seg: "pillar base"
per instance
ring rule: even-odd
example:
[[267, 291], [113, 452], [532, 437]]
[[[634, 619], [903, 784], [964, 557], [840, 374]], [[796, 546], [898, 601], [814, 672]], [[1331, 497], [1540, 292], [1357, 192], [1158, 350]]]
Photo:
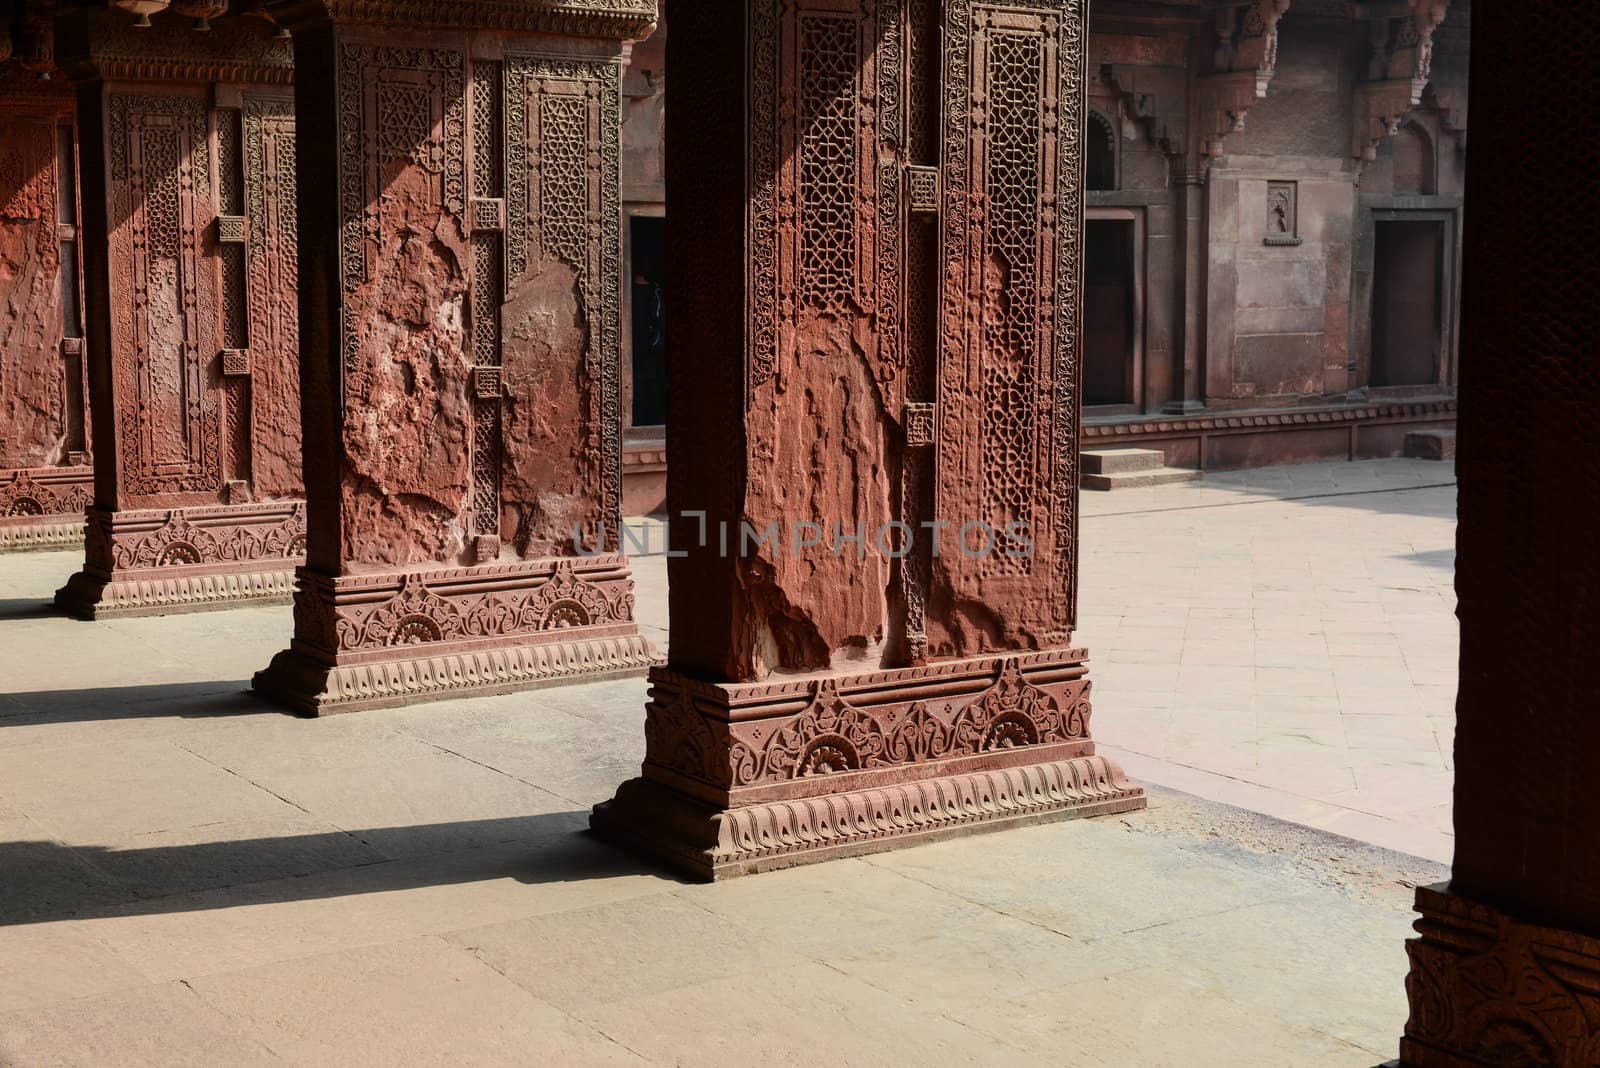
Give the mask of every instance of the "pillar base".
[[57, 467], [0, 471], [0, 553], [22, 551], [80, 548], [84, 545], [84, 513], [92, 496], [92, 468]]
[[305, 509], [301, 501], [262, 504], [113, 512], [90, 508], [85, 536], [86, 566], [56, 593], [55, 605], [77, 618], [86, 619], [172, 614], [253, 605], [290, 603], [294, 592], [293, 569], [303, 557], [305, 542]]
[[754, 684], [709, 684], [666, 669], [655, 670], [646, 720], [647, 752], [641, 776], [622, 785], [614, 799], [594, 808], [590, 826], [601, 837], [646, 854], [695, 879], [714, 880], [992, 829], [1144, 808], [1146, 798], [1113, 761], [1095, 754], [1089, 735], [1089, 682], [1082, 649], [957, 660], [866, 674], [792, 677]]
[[264, 697], [308, 717], [395, 706], [418, 701], [498, 694], [569, 682], [642, 676], [661, 659], [633, 622], [632, 577], [622, 556], [609, 555], [589, 558], [534, 561], [409, 573], [330, 577], [303, 567], [297, 572], [295, 641], [254, 678], [254, 689]]
[[1568, 931], [1521, 923], [1488, 906], [1450, 892], [1446, 885], [1417, 888], [1418, 937], [1407, 942], [1410, 969], [1406, 983], [1411, 1012], [1401, 1044], [1400, 1064], [1409, 1068], [1492, 1068], [1510, 1065], [1600, 1065], [1600, 940]]
[[1142, 809], [1146, 805], [1142, 789], [1129, 783], [1118, 766], [1105, 757], [1094, 756], [1000, 770], [950, 775], [904, 784], [724, 810], [695, 801], [645, 777], [624, 782], [613, 800], [598, 805], [591, 813], [590, 828], [600, 837], [698, 880], [713, 881], [1005, 828]]

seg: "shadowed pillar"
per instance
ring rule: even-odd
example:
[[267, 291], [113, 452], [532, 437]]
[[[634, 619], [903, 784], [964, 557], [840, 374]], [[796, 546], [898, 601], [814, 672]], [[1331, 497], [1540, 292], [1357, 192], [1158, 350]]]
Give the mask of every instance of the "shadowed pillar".
[[672, 512], [670, 665], [653, 672], [644, 770], [592, 814], [596, 831], [701, 878], [734, 875], [971, 830], [1138, 808], [1144, 797], [1090, 741], [1087, 653], [1071, 644], [1075, 605], [1085, 10], [1077, 0], [987, 4], [843, 0], [756, 0], [736, 5], [680, 5], [673, 10], [667, 174], [670, 273], [684, 282], [670, 334], [668, 511]]
[[286, 0], [268, 6], [294, 34], [300, 138], [305, 466], [311, 522], [307, 565], [299, 573], [293, 643], [256, 677], [256, 689], [304, 713], [316, 714], [644, 671], [656, 658], [633, 620], [633, 582], [620, 548], [621, 466], [618, 363], [620, 260], [620, 54], [624, 40], [648, 32], [655, 16], [651, 0], [445, 0], [399, 4], [353, 0]]
[[[1418, 937], [1408, 943], [1410, 1018], [1401, 1047], [1403, 1065], [1425, 1068], [1473, 1066], [1585, 1066], [1600, 1063], [1600, 725], [1592, 665], [1600, 639], [1600, 560], [1592, 541], [1600, 508], [1600, 443], [1595, 420], [1600, 384], [1594, 341], [1600, 329], [1593, 213], [1562, 227], [1541, 227], [1537, 210], [1517, 189], [1534, 156], [1549, 204], [1590, 198], [1598, 154], [1593, 138], [1569, 136], [1598, 117], [1592, 44], [1600, 38], [1600, 7], [1531, 0], [1517, 5], [1480, 4], [1474, 14], [1471, 95], [1475, 121], [1466, 197], [1472, 209], [1464, 231], [1457, 587], [1461, 633], [1461, 666], [1455, 741], [1455, 856], [1450, 884], [1417, 891]], [[1564, 86], [1562, 107], [1549, 107], [1550, 85]]]
[[290, 50], [263, 19], [218, 16], [198, 33], [195, 11], [218, 15], [227, 5], [176, 0], [142, 27], [134, 3], [63, 8], [57, 20], [58, 60], [77, 85], [82, 181], [82, 239], [95, 472], [94, 502], [88, 513], [85, 566], [57, 595], [57, 604], [80, 617], [165, 613], [289, 599], [293, 565], [305, 550], [305, 516], [300, 486], [296, 323], [292, 314], [298, 256], [293, 215], [295, 154]]

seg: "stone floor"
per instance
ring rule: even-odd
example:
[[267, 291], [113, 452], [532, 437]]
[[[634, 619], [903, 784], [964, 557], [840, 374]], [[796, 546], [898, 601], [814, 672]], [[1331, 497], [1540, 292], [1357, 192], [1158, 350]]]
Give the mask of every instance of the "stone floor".
[[[1401, 1024], [1410, 884], [1444, 878], [1438, 865], [1154, 786], [1149, 812], [984, 836], [705, 887], [681, 883], [581, 835], [585, 810], [638, 768], [644, 683], [633, 680], [302, 721], [244, 695], [244, 681], [286, 641], [290, 614], [279, 608], [88, 624], [53, 617], [40, 607], [77, 561], [71, 553], [0, 557], [0, 1065], [679, 1063], [1262, 1065], [1371, 1065], [1393, 1054]], [[1451, 491], [1444, 467], [1390, 462], [1301, 468], [1086, 499], [1083, 616], [1097, 668], [1096, 729], [1141, 777], [1380, 840], [1444, 833], [1428, 821], [1447, 797], [1449, 609]], [[664, 620], [660, 559], [640, 561], [640, 615]]]
[[1418, 459], [1272, 468], [1207, 476], [1204, 482], [1084, 496], [1079, 637], [1095, 659], [1095, 734], [1136, 777], [1446, 863], [1452, 855], [1450, 801], [1458, 642], [1454, 593], [1455, 486], [1451, 466]]

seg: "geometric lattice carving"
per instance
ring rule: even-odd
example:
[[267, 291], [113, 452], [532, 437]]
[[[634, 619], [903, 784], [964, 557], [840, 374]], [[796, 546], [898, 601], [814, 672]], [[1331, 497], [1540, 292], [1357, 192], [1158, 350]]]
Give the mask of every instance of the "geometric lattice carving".
[[497, 232], [505, 229], [505, 201], [501, 198], [475, 198], [472, 202], [472, 227], [475, 232]]
[[910, 448], [924, 448], [932, 445], [934, 441], [935, 407], [932, 403], [906, 403], [904, 411], [904, 422], [906, 445]]
[[217, 220], [217, 239], [219, 243], [244, 243], [247, 239], [247, 217], [240, 215], [218, 215]]
[[937, 167], [923, 166], [912, 166], [907, 168], [907, 181], [910, 211], [914, 214], [936, 214], [939, 208], [939, 173]]
[[248, 376], [250, 372], [250, 354], [248, 349], [223, 349], [222, 354], [222, 373], [226, 376]]

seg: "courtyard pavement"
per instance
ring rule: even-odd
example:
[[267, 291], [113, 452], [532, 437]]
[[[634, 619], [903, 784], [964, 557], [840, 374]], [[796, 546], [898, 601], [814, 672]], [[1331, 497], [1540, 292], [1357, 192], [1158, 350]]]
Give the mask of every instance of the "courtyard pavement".
[[1459, 644], [1454, 592], [1455, 487], [1451, 465], [1417, 459], [1281, 467], [1211, 475], [1201, 482], [1083, 496], [1079, 638], [1094, 659], [1095, 735], [1136, 777], [1445, 863], [1450, 861], [1453, 732]]
[[[1082, 638], [1095, 655], [1095, 731], [1153, 791], [1149, 812], [975, 837], [708, 886], [687, 885], [581, 834], [587, 810], [638, 769], [645, 683], [635, 679], [301, 721], [246, 695], [247, 679], [287, 642], [284, 607], [86, 624], [53, 616], [42, 606], [78, 562], [75, 553], [0, 556], [0, 1066], [54, 1065], [779, 1063], [1367, 1066], [1393, 1055], [1406, 1012], [1403, 985], [1411, 885], [1446, 877], [1438, 865], [1231, 806], [1275, 812], [1425, 856], [1445, 854], [1454, 633], [1449, 584], [1453, 497], [1446, 466], [1390, 461], [1211, 476], [1205, 483], [1084, 497]], [[639, 560], [639, 614], [663, 639], [665, 572], [660, 558]]]

